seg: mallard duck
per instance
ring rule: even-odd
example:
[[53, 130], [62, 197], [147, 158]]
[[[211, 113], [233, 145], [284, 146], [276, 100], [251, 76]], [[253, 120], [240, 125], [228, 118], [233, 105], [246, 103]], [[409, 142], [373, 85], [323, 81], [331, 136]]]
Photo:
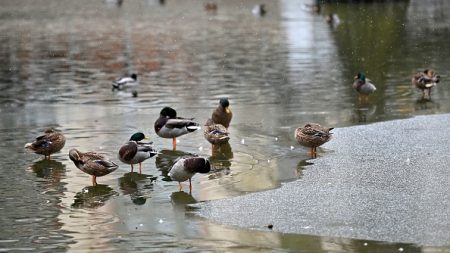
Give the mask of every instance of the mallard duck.
[[334, 128], [326, 128], [316, 123], [308, 123], [302, 128], [300, 127], [295, 130], [295, 137], [298, 143], [303, 146], [311, 148], [310, 153], [315, 156], [316, 153], [316, 148], [329, 141], [331, 138], [332, 133], [329, 132]]
[[112, 91], [116, 90], [114, 89], [121, 90], [125, 88], [129, 88], [136, 87], [138, 84], [137, 78], [137, 74], [134, 73], [130, 75], [132, 76], [125, 76], [113, 82], [112, 87]]
[[205, 11], [214, 12], [218, 11], [217, 10], [217, 4], [215, 3], [205, 3], [204, 6]]
[[179, 190], [182, 191], [182, 186], [181, 182], [189, 180], [189, 188], [192, 192], [192, 185], [191, 178], [197, 173], [206, 173], [210, 172], [211, 168], [210, 163], [207, 159], [201, 157], [189, 156], [185, 156], [178, 159], [170, 170], [168, 176], [174, 181], [179, 181]]
[[155, 121], [154, 126], [155, 131], [157, 135], [163, 138], [172, 138], [173, 150], [176, 150], [176, 137], [178, 137], [194, 131], [200, 129], [199, 124], [193, 121], [193, 118], [187, 119], [189, 118], [184, 118], [178, 117], [176, 112], [173, 108], [165, 107], [161, 110], [159, 118]]
[[211, 144], [216, 145], [225, 143], [229, 141], [230, 137], [228, 136], [228, 132], [226, 128], [222, 125], [220, 124], [216, 124], [211, 120], [213, 119], [208, 119], [206, 123], [205, 124], [204, 135], [205, 139], [209, 141]]
[[89, 152], [83, 153], [74, 148], [69, 151], [69, 157], [73, 162], [77, 168], [86, 173], [92, 176], [92, 182], [94, 186], [97, 185], [96, 177], [100, 177], [108, 174], [114, 171], [118, 168], [118, 165], [113, 162], [108, 160], [104, 155], [97, 153], [93, 152]]
[[44, 155], [46, 159], [50, 159], [50, 155], [59, 151], [64, 147], [65, 143], [65, 139], [64, 135], [60, 132], [52, 128], [48, 128], [50, 129], [45, 130], [44, 135], [38, 136], [34, 142], [30, 143], [26, 143], [24, 147], [25, 148], [34, 152], [34, 153]]
[[213, 111], [211, 118], [213, 122], [213, 123], [222, 125], [226, 128], [228, 129], [231, 120], [233, 115], [231, 109], [229, 108], [230, 104], [228, 99], [227, 98], [223, 98], [221, 99], [220, 99], [218, 107]]
[[440, 80], [440, 76], [435, 74], [435, 72], [431, 69], [426, 69], [422, 72], [419, 72], [414, 75], [412, 79], [412, 84], [417, 88], [421, 90], [422, 90], [422, 98], [423, 100], [426, 96], [427, 93], [429, 100], [431, 97], [431, 90]]
[[370, 79], [366, 78], [365, 74], [363, 72], [359, 72], [355, 77], [355, 81], [353, 83], [353, 87], [360, 95], [359, 100], [360, 98], [360, 101], [362, 96], [364, 100], [367, 100], [369, 95], [374, 92], [376, 91], [376, 89], [375, 85], [370, 82]]
[[260, 16], [264, 16], [267, 12], [264, 4], [258, 4], [253, 7], [252, 12], [255, 15]]
[[142, 132], [137, 132], [132, 135], [128, 142], [123, 145], [120, 149], [118, 155], [119, 160], [124, 163], [131, 165], [131, 170], [133, 173], [133, 164], [139, 164], [139, 171], [141, 174], [141, 167], [142, 167], [141, 163], [147, 159], [152, 157], [157, 154], [156, 150], [151, 147], [152, 142], [146, 143], [140, 142], [147, 138]]

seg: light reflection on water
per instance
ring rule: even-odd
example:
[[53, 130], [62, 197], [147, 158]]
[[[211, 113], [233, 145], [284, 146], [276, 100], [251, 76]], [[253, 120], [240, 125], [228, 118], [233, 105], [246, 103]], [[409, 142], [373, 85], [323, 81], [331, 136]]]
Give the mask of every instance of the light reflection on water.
[[[1, 225], [10, 228], [0, 233], [0, 248], [33, 250], [150, 251], [164, 248], [176, 251], [228, 251], [306, 249], [313, 251], [362, 251], [361, 241], [234, 230], [186, 215], [185, 204], [276, 188], [285, 182], [301, 178], [309, 163], [306, 150], [296, 145], [293, 136], [294, 129], [307, 121], [316, 121], [334, 127], [406, 117], [414, 115], [449, 112], [449, 88], [445, 85], [450, 63], [444, 51], [448, 51], [448, 23], [444, 16], [431, 22], [429, 17], [450, 9], [448, 3], [436, 0], [437, 6], [420, 13], [421, 5], [415, 1], [394, 3], [325, 5], [321, 15], [314, 15], [301, 9], [302, 1], [265, 2], [269, 13], [263, 18], [249, 14], [256, 1], [219, 1], [217, 14], [203, 12], [203, 3], [194, 1], [169, 1], [161, 7], [156, 1], [127, 1], [119, 8], [96, 1], [21, 1], [2, 2], [0, 32], [0, 135], [2, 139], [0, 155]], [[154, 135], [153, 124], [163, 106], [169, 105], [178, 110], [180, 116], [194, 117], [203, 125], [222, 96], [229, 96], [234, 114], [229, 147], [214, 150], [199, 132], [181, 137], [177, 152], [171, 152], [171, 141]], [[122, 164], [116, 172], [98, 179], [100, 186], [92, 189], [88, 176], [77, 169], [67, 158], [69, 148], [110, 153], [114, 158], [119, 146], [137, 129], [149, 134], [160, 154], [144, 163], [143, 174], [130, 173], [130, 166]], [[208, 175], [194, 177], [193, 196], [177, 191], [178, 183], [168, 181], [167, 170], [179, 155], [193, 153], [210, 158], [214, 170]], [[54, 161], [41, 161], [34, 155], [26, 154], [22, 145], [41, 133], [46, 126], [55, 126], [65, 133], [67, 142], [62, 152], [53, 156]], [[444, 80], [433, 93], [433, 101], [417, 101], [420, 96], [411, 86], [410, 77], [417, 69], [434, 67]], [[359, 104], [351, 85], [354, 74], [362, 68], [379, 88], [366, 104]], [[137, 72], [140, 83], [137, 99], [127, 91], [111, 92], [111, 81], [123, 74]], [[323, 20], [327, 11], [337, 12], [343, 21], [337, 28], [330, 28]], [[378, 247], [391, 250], [395, 245], [373, 243]], [[323, 149], [321, 155], [334, 151]]]

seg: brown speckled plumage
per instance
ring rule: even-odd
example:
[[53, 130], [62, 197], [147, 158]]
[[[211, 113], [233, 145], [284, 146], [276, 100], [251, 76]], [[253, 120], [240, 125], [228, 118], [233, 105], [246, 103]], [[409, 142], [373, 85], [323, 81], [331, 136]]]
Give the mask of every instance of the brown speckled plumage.
[[300, 127], [296, 129], [295, 133], [295, 137], [298, 143], [303, 146], [312, 148], [314, 149], [322, 145], [330, 140], [332, 134], [329, 132], [334, 128], [326, 128], [316, 123], [308, 123], [302, 128]]
[[40, 154], [50, 158], [50, 155], [59, 151], [64, 147], [65, 143], [65, 139], [64, 135], [60, 132], [52, 128], [48, 128], [44, 133], [44, 135], [38, 136], [34, 142], [25, 144], [25, 148], [30, 150], [37, 154]]
[[205, 139], [212, 144], [215, 145], [223, 144], [228, 142], [230, 138], [228, 135], [229, 134], [226, 128], [222, 125], [213, 123], [211, 119], [208, 119], [208, 120], [205, 125], [204, 134]]

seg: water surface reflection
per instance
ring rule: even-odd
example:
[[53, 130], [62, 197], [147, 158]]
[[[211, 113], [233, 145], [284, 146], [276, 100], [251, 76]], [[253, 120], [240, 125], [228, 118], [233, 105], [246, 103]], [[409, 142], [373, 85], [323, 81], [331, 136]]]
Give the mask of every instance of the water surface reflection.
[[[424, 249], [416, 246], [369, 242], [368, 247], [358, 240], [288, 235], [232, 229], [184, 215], [186, 203], [223, 198], [272, 189], [292, 180], [301, 180], [310, 162], [305, 149], [297, 145], [293, 137], [294, 129], [310, 121], [336, 127], [428, 114], [450, 112], [450, 88], [445, 84], [450, 68], [448, 53], [450, 4], [445, 0], [419, 1], [398, 1], [352, 4], [324, 4], [319, 14], [303, 10], [306, 0], [259, 1], [217, 1], [218, 9], [214, 14], [204, 11], [203, 2], [173, 0], [161, 5], [156, 1], [124, 1], [120, 7], [99, 1], [45, 1], [5, 0], [0, 11], [0, 139], [0, 155], [1, 225], [8, 228], [1, 232], [1, 249], [104, 251], [157, 251], [162, 248], [177, 252], [189, 251], [278, 251], [301, 250], [320, 252], [363, 252], [367, 249], [418, 251]], [[102, 186], [85, 189], [87, 176], [74, 167], [67, 157], [68, 149], [94, 150], [115, 154], [120, 146], [132, 133], [144, 128], [161, 154], [145, 162], [145, 174], [129, 173], [129, 166], [121, 165], [117, 171], [102, 178]], [[180, 115], [191, 115], [201, 122], [206, 121], [221, 97], [228, 97], [232, 103], [234, 117], [230, 127], [230, 144], [221, 148], [211, 147], [199, 132], [180, 138], [179, 151], [171, 152], [169, 142], [154, 135], [153, 124], [163, 106], [177, 107]], [[209, 175], [195, 175], [193, 195], [176, 192], [176, 183], [169, 180], [167, 173], [177, 157], [186, 154], [196, 154], [210, 158], [215, 170]], [[47, 126], [56, 126], [66, 134], [66, 147], [49, 161], [34, 161], [36, 155], [24, 153], [22, 145]], [[433, 93], [433, 101], [417, 101], [420, 96], [411, 86], [410, 78], [417, 70], [433, 67], [444, 79]], [[379, 88], [366, 104], [359, 104], [351, 85], [353, 76], [363, 69]], [[111, 82], [118, 77], [133, 72], [139, 73], [138, 97], [125, 92], [111, 92]], [[329, 12], [337, 13], [342, 21], [337, 27], [331, 27], [323, 20]], [[264, 18], [251, 15], [253, 6], [263, 2], [268, 11]], [[322, 149], [317, 159], [333, 150]]]

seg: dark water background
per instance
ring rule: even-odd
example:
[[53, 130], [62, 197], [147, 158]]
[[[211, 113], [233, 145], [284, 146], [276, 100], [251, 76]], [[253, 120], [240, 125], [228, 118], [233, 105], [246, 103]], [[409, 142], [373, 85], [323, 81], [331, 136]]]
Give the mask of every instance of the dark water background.
[[[320, 14], [313, 14], [306, 5], [307, 1], [264, 1], [268, 10], [266, 17], [256, 17], [250, 12], [257, 1], [216, 0], [219, 7], [217, 13], [205, 12], [202, 1], [167, 1], [163, 6], [156, 1], [125, 0], [121, 7], [102, 1], [4, 0], [0, 12], [0, 220], [0, 251], [54, 251], [145, 252], [158, 251], [191, 252], [219, 251], [228, 252], [304, 250], [308, 251], [355, 252], [395, 250], [421, 251], [420, 245], [400, 245], [382, 242], [366, 242], [348, 239], [292, 235], [236, 229], [210, 223], [186, 213], [186, 204], [277, 188], [284, 182], [301, 179], [302, 171], [309, 162], [305, 149], [298, 146], [293, 137], [294, 128], [311, 121], [337, 127], [429, 114], [450, 112], [448, 77], [450, 66], [449, 2], [444, 0], [324, 5]], [[220, 97], [229, 97], [234, 116], [231, 128], [230, 146], [215, 152], [199, 132], [179, 138], [178, 152], [171, 151], [171, 141], [156, 136], [152, 126], [163, 106], [173, 106], [181, 116], [194, 117], [201, 123], [207, 120]], [[139, 129], [148, 134], [161, 154], [145, 162], [143, 174], [130, 173], [129, 166], [122, 164], [116, 172], [98, 179], [100, 186], [92, 187], [88, 176], [77, 169], [67, 157], [69, 148], [107, 152], [114, 157], [120, 145]], [[192, 195], [178, 191], [177, 183], [169, 182], [166, 175], [175, 158], [186, 153], [194, 153], [209, 157], [214, 167], [212, 174], [195, 176]], [[51, 125], [62, 130], [67, 138], [66, 147], [49, 162], [24, 151], [23, 146]], [[414, 72], [429, 67], [434, 68], [443, 78], [433, 92], [431, 101], [420, 100], [420, 93], [411, 86], [410, 79]], [[362, 69], [377, 86], [377, 92], [365, 103], [360, 103], [351, 85], [355, 74]], [[137, 72], [140, 83], [136, 99], [127, 91], [111, 92], [111, 81], [123, 74]], [[329, 12], [337, 12], [342, 22], [337, 26], [329, 26], [323, 19]], [[333, 150], [322, 150], [324, 156]]]

